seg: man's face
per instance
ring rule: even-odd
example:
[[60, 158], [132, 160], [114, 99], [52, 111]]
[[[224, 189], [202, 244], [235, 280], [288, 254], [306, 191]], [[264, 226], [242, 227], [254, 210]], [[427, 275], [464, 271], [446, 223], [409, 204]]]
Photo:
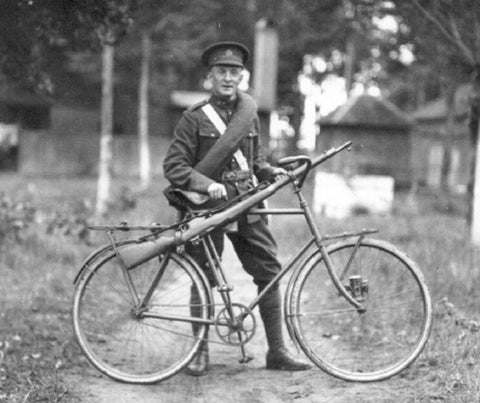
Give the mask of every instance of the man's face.
[[225, 99], [235, 99], [242, 76], [242, 68], [237, 66], [215, 65], [210, 68], [209, 74], [209, 78], [212, 84], [212, 94]]

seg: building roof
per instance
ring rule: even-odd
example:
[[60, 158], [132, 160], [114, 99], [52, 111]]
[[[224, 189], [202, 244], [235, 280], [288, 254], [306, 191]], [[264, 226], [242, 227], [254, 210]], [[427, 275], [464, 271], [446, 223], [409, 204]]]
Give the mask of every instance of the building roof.
[[[441, 121], [446, 119], [447, 115], [447, 102], [445, 97], [429, 102], [413, 113], [414, 119], [419, 122], [434, 121]], [[467, 116], [470, 107], [469, 100], [471, 89], [471, 84], [460, 85], [456, 91], [454, 104], [455, 108], [455, 116], [457, 119], [461, 119]]]
[[385, 99], [365, 94], [350, 98], [347, 102], [323, 118], [321, 118], [319, 122], [322, 127], [329, 126], [356, 126], [386, 128], [398, 128], [407, 129], [414, 123], [410, 116], [405, 113], [393, 104]]

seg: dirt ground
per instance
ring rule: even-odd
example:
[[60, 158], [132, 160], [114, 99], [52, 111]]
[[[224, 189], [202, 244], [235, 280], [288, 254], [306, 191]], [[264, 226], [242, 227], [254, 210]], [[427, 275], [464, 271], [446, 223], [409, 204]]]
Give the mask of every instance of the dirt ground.
[[[210, 344], [210, 371], [205, 377], [191, 377], [182, 372], [159, 384], [144, 386], [123, 384], [107, 378], [90, 366], [69, 372], [66, 377], [72, 395], [86, 403], [118, 403], [183, 402], [201, 403], [205, 402], [242, 403], [263, 402], [267, 403], [286, 402], [304, 403], [379, 402], [406, 402], [437, 401], [436, 396], [425, 396], [425, 388], [417, 388], [411, 376], [398, 376], [383, 382], [364, 384], [346, 382], [336, 379], [316, 368], [302, 372], [269, 371], [265, 369], [265, 361], [266, 345], [263, 327], [256, 308], [257, 331], [253, 339], [246, 346], [248, 353], [255, 358], [247, 364], [239, 364], [240, 348], [217, 344]], [[229, 244], [225, 250], [224, 262], [231, 263], [226, 265], [228, 281], [234, 285], [233, 301], [246, 303], [251, 300], [255, 293], [255, 288], [249, 277], [243, 272]], [[289, 338], [285, 329], [285, 338]], [[291, 344], [292, 351], [296, 351]]]

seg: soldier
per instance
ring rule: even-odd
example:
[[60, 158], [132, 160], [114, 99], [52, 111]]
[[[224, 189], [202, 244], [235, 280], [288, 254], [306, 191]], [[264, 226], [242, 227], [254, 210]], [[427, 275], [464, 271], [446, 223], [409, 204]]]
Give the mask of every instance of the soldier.
[[[273, 167], [266, 161], [260, 150], [259, 122], [255, 101], [248, 95], [238, 90], [244, 67], [249, 55], [246, 47], [236, 42], [219, 42], [205, 49], [201, 57], [202, 62], [208, 69], [208, 78], [212, 85], [210, 98], [188, 109], [183, 115], [177, 125], [163, 164], [165, 176], [174, 187], [208, 194], [213, 201], [234, 196], [249, 189], [256, 180], [272, 180], [286, 173], [283, 168]], [[276, 257], [276, 244], [269, 230], [266, 216], [254, 216], [247, 215], [239, 217], [235, 231], [229, 230], [227, 234], [243, 267], [252, 276], [259, 293], [280, 270], [281, 266]], [[309, 369], [309, 365], [293, 357], [285, 347], [282, 330], [281, 294], [278, 286], [271, 289], [258, 304], [264, 325], [269, 349], [266, 356], [266, 369], [295, 371]], [[204, 375], [208, 368], [208, 344], [204, 340], [199, 351], [187, 368], [188, 373], [195, 376]], [[202, 249], [192, 245], [187, 245], [187, 251], [201, 265], [212, 285], [213, 281]], [[219, 254], [223, 252], [224, 229], [213, 233], [212, 238]], [[192, 293], [192, 306], [197, 297]]]

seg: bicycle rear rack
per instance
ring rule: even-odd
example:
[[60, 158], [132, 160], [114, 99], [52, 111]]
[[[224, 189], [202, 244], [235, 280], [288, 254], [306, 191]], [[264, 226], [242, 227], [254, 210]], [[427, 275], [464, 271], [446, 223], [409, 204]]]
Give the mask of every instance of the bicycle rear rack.
[[356, 237], [364, 238], [367, 235], [376, 233], [380, 230], [376, 229], [361, 229], [360, 231], [352, 232], [345, 232], [337, 234], [329, 235], [331, 234], [325, 234], [321, 239], [321, 241], [326, 241], [340, 239]]

